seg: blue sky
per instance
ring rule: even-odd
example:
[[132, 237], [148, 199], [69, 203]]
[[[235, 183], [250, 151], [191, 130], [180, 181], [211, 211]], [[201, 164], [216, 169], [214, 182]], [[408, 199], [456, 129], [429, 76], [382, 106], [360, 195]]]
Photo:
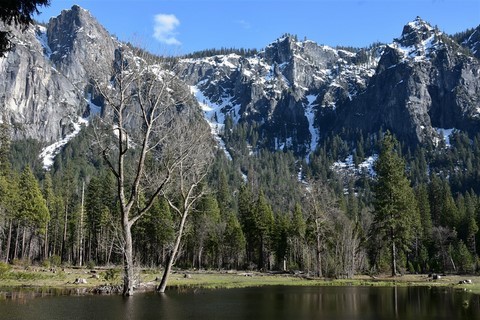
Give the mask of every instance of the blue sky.
[[390, 43], [393, 38], [400, 36], [403, 26], [418, 15], [433, 25], [450, 34], [480, 25], [480, 0], [312, 0], [178, 0], [51, 0], [50, 7], [39, 9], [43, 12], [35, 19], [45, 21], [76, 4], [90, 11], [109, 32], [115, 35], [121, 40], [128, 41], [145, 48], [154, 53], [167, 54], [183, 54], [209, 48], [232, 47], [261, 49], [285, 33], [297, 34], [300, 40], [305, 37], [318, 43], [333, 46], [339, 45], [363, 47], [377, 41]]

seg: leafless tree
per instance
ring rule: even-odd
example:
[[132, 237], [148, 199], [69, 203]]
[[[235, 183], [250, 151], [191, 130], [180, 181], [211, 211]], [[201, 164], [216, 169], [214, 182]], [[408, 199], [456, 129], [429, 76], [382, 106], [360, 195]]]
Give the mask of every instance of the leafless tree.
[[317, 266], [316, 271], [317, 276], [322, 277], [323, 275], [322, 269], [324, 252], [326, 248], [326, 242], [327, 234], [333, 226], [332, 222], [333, 216], [339, 213], [338, 205], [332, 191], [330, 191], [326, 185], [319, 180], [314, 180], [310, 182], [308, 190], [308, 196], [310, 205], [308, 221], [309, 219], [312, 223], [312, 231], [315, 245], [316, 263]]
[[[127, 296], [133, 295], [134, 287], [134, 266], [131, 228], [151, 207], [156, 198], [164, 194], [164, 190], [177, 171], [185, 165], [185, 154], [172, 152], [172, 146], [177, 144], [179, 136], [179, 119], [186, 121], [193, 112], [185, 111], [197, 105], [191, 102], [191, 96], [186, 87], [181, 84], [177, 77], [173, 60], [154, 61], [151, 56], [126, 49], [116, 51], [112, 79], [93, 79], [94, 92], [104, 100], [103, 117], [97, 123], [96, 130], [98, 146], [106, 163], [115, 176], [121, 217], [124, 263], [123, 294]], [[184, 126], [181, 130], [190, 130]]]
[[351, 221], [340, 208], [339, 200], [327, 184], [319, 180], [314, 180], [309, 183], [307, 197], [307, 201], [309, 205], [307, 210], [310, 227], [310, 240], [313, 245], [315, 254], [314, 263], [317, 276], [322, 277], [326, 272], [331, 273], [338, 277], [352, 277], [355, 273], [359, 266], [364, 266], [365, 254], [361, 246], [361, 225], [355, 221]]
[[180, 117], [177, 124], [174, 128], [175, 136], [175, 143], [169, 145], [166, 151], [171, 158], [178, 159], [178, 164], [171, 173], [172, 181], [167, 188], [162, 191], [163, 195], [168, 202], [172, 210], [178, 215], [180, 223], [176, 231], [175, 243], [169, 254], [160, 285], [158, 286], [157, 291], [163, 293], [167, 285], [169, 274], [176, 260], [187, 218], [198, 202], [205, 195], [205, 189], [203, 185], [203, 181], [206, 176], [213, 154], [212, 145], [209, 131], [206, 130], [204, 123], [193, 117]]

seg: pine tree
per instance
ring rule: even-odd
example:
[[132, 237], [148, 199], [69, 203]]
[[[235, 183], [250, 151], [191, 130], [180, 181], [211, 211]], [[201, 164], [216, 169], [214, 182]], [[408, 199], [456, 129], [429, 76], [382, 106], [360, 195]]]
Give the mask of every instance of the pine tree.
[[18, 218], [23, 227], [22, 253], [21, 256], [23, 258], [26, 252], [25, 236], [28, 228], [35, 234], [45, 235], [48, 222], [50, 217], [46, 202], [42, 194], [37, 181], [29, 167], [26, 167], [23, 172], [20, 178], [19, 183], [18, 212]]
[[252, 195], [250, 190], [247, 185], [243, 185], [240, 189], [238, 200], [238, 214], [239, 218], [246, 241], [246, 249], [247, 259], [249, 263], [253, 262], [255, 249], [257, 247], [258, 239], [258, 233], [256, 229], [256, 225], [253, 206], [252, 199]]
[[239, 264], [242, 259], [245, 252], [246, 240], [241, 228], [240, 222], [238, 220], [236, 215], [232, 212], [228, 212], [225, 218], [226, 222], [225, 231], [223, 239], [223, 248], [224, 258], [228, 268], [229, 267], [234, 266], [238, 268]]
[[259, 256], [258, 260], [260, 269], [265, 268], [269, 268], [269, 258], [271, 249], [273, 232], [274, 220], [273, 212], [264, 195], [263, 191], [260, 191], [258, 198], [256, 202], [255, 207], [256, 228], [260, 239]]
[[414, 229], [418, 227], [418, 210], [413, 191], [405, 174], [405, 167], [404, 160], [398, 155], [396, 150], [398, 144], [391, 134], [387, 133], [382, 142], [382, 146], [380, 155], [375, 165], [377, 176], [375, 188], [373, 232], [382, 234], [383, 242], [383, 246], [390, 248], [391, 268], [392, 276], [397, 275], [397, 260], [400, 252], [408, 252], [411, 243], [414, 237]]
[[47, 223], [49, 219], [49, 214], [46, 202], [39, 187], [38, 182], [29, 167], [26, 167], [20, 178], [19, 187], [19, 212], [20, 219], [37, 228], [40, 232], [44, 232]]
[[0, 123], [0, 176], [8, 176], [11, 171], [11, 165], [9, 161], [10, 151], [11, 140], [10, 139], [10, 131], [9, 126], [5, 123]]

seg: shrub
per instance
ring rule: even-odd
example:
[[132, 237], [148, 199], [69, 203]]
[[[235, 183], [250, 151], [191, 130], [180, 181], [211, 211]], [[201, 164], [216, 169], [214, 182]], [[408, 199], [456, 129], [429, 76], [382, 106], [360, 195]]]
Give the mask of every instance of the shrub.
[[89, 269], [94, 269], [95, 265], [95, 262], [91, 260], [86, 263], [86, 267]]
[[52, 255], [49, 259], [51, 266], [56, 267], [60, 266], [61, 264], [61, 257], [57, 255]]
[[50, 261], [49, 259], [45, 259], [41, 262], [41, 266], [44, 268], [50, 268]]
[[27, 267], [31, 265], [30, 261], [27, 259], [18, 259], [16, 258], [12, 260], [12, 264], [16, 266], [18, 266]]
[[106, 271], [104, 275], [105, 280], [110, 283], [114, 283], [118, 282], [120, 273], [121, 272], [117, 269], [110, 269]]
[[11, 268], [12, 267], [8, 264], [3, 262], [0, 262], [0, 278], [4, 278], [6, 274], [10, 272]]

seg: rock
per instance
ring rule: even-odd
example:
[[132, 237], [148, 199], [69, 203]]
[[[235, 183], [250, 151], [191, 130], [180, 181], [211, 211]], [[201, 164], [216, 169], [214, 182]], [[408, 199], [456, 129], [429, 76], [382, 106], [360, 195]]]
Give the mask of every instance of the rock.
[[458, 284], [472, 284], [472, 280], [470, 279], [466, 279], [464, 280], [460, 280]]
[[74, 282], [74, 284], [87, 284], [87, 280], [84, 278], [76, 278]]
[[[377, 132], [380, 127], [391, 130], [398, 138], [415, 143], [431, 142], [438, 143], [442, 138], [435, 128], [456, 128], [460, 130], [477, 132], [480, 125], [480, 61], [473, 56], [480, 54], [480, 26], [465, 37], [462, 46], [418, 17], [403, 27], [402, 35], [387, 46], [380, 45], [367, 49], [349, 51], [320, 45], [312, 41], [300, 41], [294, 36], [286, 35], [266, 46], [265, 50], [253, 55], [230, 54], [180, 60], [179, 67], [183, 81], [199, 90], [197, 97], [219, 107], [208, 115], [210, 121], [223, 122], [228, 114], [235, 122], [254, 123], [259, 137], [258, 147], [273, 150], [291, 150], [300, 155], [306, 155], [316, 149], [316, 138], [348, 128], [361, 130], [365, 133]], [[92, 78], [107, 80], [111, 78], [114, 62], [119, 60], [120, 52], [128, 59], [134, 58], [133, 50], [113, 38], [89, 12], [75, 5], [49, 21], [46, 27], [34, 25], [24, 32], [14, 28], [15, 49], [0, 59], [0, 96], [5, 107], [0, 120], [12, 124], [14, 139], [33, 138], [45, 144], [56, 142], [75, 131], [80, 124], [79, 117], [86, 117], [97, 111], [93, 105], [101, 106], [101, 100], [92, 88]]]

